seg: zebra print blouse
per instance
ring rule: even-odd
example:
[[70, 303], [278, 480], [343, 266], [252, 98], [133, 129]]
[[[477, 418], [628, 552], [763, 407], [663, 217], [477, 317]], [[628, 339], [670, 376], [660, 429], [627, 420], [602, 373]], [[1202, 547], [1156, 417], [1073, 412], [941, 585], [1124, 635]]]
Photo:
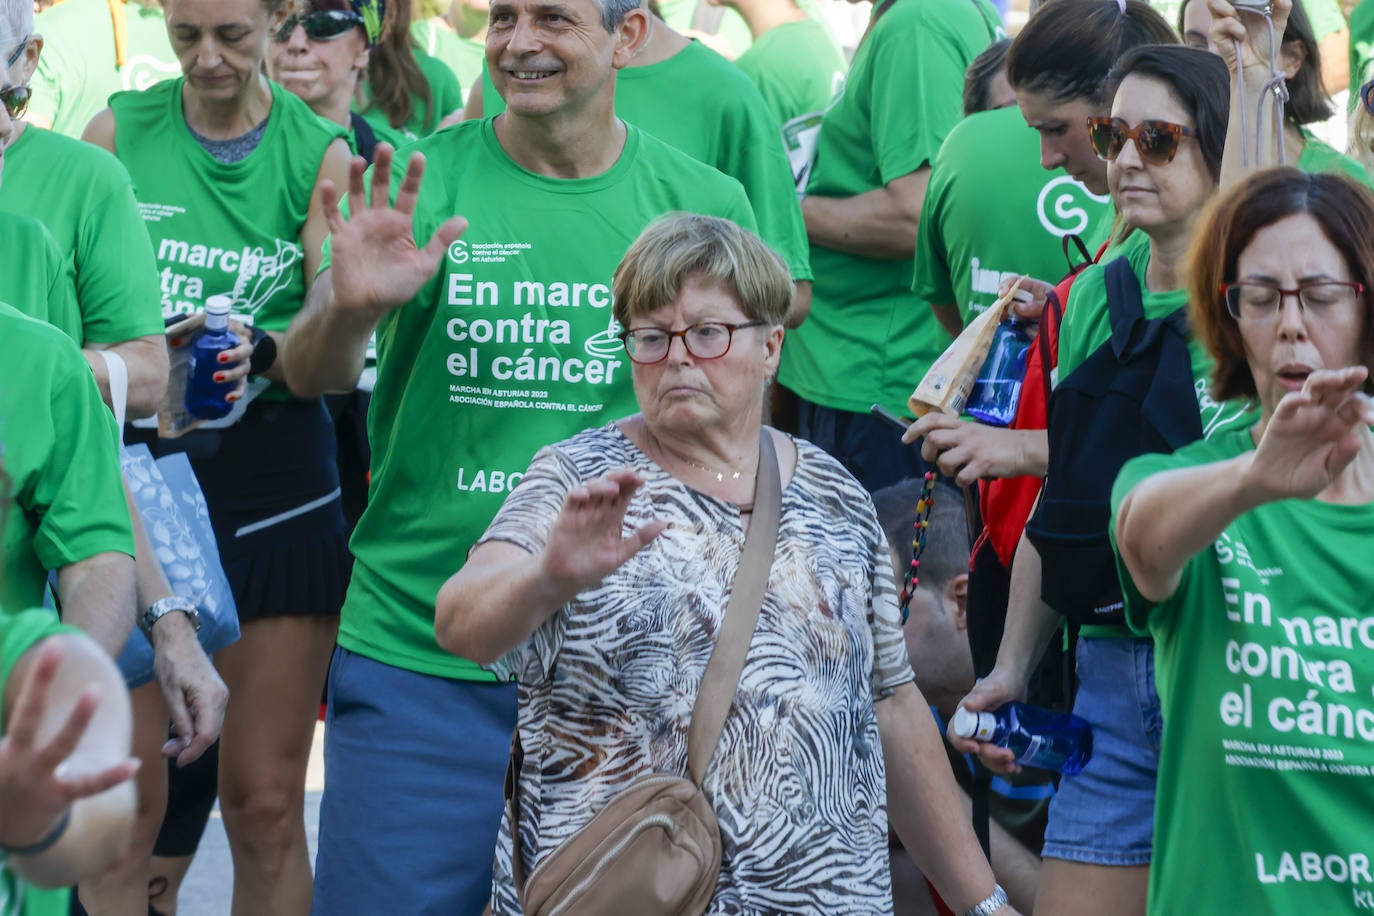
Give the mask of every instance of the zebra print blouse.
[[[717, 812], [725, 853], [710, 913], [883, 913], [891, 911], [884, 767], [874, 706], [876, 693], [915, 679], [906, 654], [887, 546], [868, 495], [834, 459], [808, 442], [797, 441], [798, 467], [782, 493], [779, 541], [761, 614], [738, 690], [703, 786]], [[686, 775], [686, 741], [691, 708], [719, 628], [745, 536], [737, 506], [683, 486], [610, 424], [541, 450], [484, 535], [538, 553], [569, 489], [618, 467], [634, 467], [647, 479], [627, 510], [627, 528], [657, 517], [671, 524], [659, 538], [596, 588], [580, 594], [491, 670], [519, 682], [518, 726], [525, 753], [520, 785], [522, 855], [529, 870], [637, 776], [651, 771]], [[494, 872], [493, 914], [520, 913], [510, 872], [510, 823], [502, 822]]]

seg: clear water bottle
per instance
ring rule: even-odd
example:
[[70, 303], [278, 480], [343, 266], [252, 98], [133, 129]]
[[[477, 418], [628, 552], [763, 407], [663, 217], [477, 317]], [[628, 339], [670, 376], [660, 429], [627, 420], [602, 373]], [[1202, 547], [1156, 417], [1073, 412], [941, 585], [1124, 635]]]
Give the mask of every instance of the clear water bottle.
[[1090, 759], [1092, 751], [1092, 736], [1090, 724], [1079, 717], [1013, 702], [1006, 704], [992, 712], [972, 712], [960, 706], [949, 725], [957, 736], [995, 744], [1012, 751], [1018, 764], [1072, 775], [1081, 771]]
[[215, 382], [215, 374], [232, 368], [231, 364], [223, 364], [218, 361], [218, 354], [239, 345], [238, 337], [227, 329], [232, 299], [227, 296], [212, 296], [206, 301], [204, 330], [195, 339], [190, 348], [188, 376], [185, 394], [185, 407], [190, 414], [201, 419], [218, 419], [227, 415], [234, 406], [224, 398], [235, 389], [237, 381]]
[[1025, 372], [1027, 351], [1033, 339], [1031, 323], [1013, 317], [999, 323], [987, 358], [979, 372], [964, 411], [985, 424], [1004, 427], [1010, 425], [1015, 415]]

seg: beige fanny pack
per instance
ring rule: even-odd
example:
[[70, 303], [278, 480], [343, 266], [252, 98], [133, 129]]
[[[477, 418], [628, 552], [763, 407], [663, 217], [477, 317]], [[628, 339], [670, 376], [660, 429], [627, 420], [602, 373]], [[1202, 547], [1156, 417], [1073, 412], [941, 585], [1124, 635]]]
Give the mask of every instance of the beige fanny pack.
[[517, 730], [506, 780], [506, 802], [514, 841], [513, 876], [525, 916], [597, 916], [631, 909], [640, 916], [693, 916], [704, 912], [714, 894], [721, 862], [721, 837], [711, 801], [700, 788], [736, 690], [761, 607], [776, 544], [781, 493], [777, 456], [768, 429], [762, 430], [754, 512], [718, 638], [709, 661], [691, 715], [688, 738], [689, 779], [661, 772], [640, 777], [614, 797], [590, 822], [546, 857], [526, 878], [520, 851], [518, 781], [523, 755]]

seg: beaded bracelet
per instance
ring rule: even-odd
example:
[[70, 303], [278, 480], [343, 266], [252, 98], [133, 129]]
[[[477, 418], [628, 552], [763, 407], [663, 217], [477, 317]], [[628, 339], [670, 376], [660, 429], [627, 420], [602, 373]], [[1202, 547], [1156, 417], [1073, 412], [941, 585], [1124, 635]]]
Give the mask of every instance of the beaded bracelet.
[[57, 824], [45, 837], [36, 843], [28, 846], [16, 847], [0, 845], [0, 853], [9, 856], [26, 856], [35, 855], [46, 851], [54, 846], [64, 835], [69, 825], [71, 817], [71, 811], [70, 806]]
[[925, 474], [917, 502], [911, 552], [911, 561], [904, 575], [899, 601], [903, 625], [909, 617], [909, 605], [919, 583], [919, 563], [926, 546], [928, 538], [930, 513], [933, 505], [936, 470], [931, 470]]

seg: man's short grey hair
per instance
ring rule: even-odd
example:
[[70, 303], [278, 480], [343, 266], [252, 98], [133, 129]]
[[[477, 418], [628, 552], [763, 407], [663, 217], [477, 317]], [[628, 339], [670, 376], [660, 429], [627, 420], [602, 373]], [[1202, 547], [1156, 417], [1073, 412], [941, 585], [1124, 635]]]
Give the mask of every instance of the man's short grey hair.
[[640, 8], [644, 5], [643, 0], [596, 0], [598, 6], [601, 10], [603, 25], [608, 32], [614, 31], [619, 26], [630, 11]]
[[34, 32], [33, 0], [0, 0], [0, 52], [7, 58], [19, 42]]

